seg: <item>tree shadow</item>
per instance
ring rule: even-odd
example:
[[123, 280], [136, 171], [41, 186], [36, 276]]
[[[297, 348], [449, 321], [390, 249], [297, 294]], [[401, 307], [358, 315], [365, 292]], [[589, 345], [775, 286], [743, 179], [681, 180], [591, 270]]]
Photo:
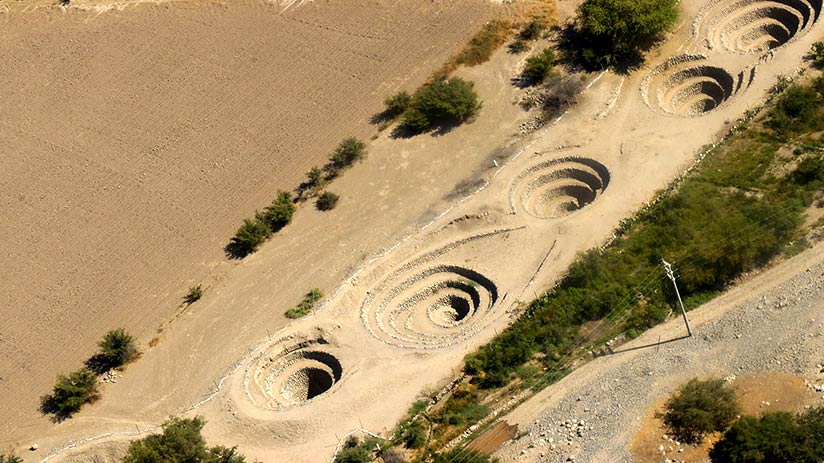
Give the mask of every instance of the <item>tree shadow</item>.
[[604, 355], [609, 356], [639, 350], [655, 347], [671, 343], [690, 338], [689, 334], [679, 337], [666, 340], [628, 348], [616, 350], [610, 352]]
[[241, 245], [233, 239], [224, 247], [224, 252], [227, 258], [231, 260], [241, 260], [253, 252], [246, 247]]
[[382, 125], [387, 124], [393, 121], [397, 116], [388, 110], [385, 110], [375, 114], [368, 120], [371, 125], [378, 125], [378, 126]]
[[392, 130], [389, 136], [392, 140], [404, 139], [408, 139], [426, 132], [424, 131], [414, 130], [403, 124], [397, 124]]
[[51, 415], [50, 420], [54, 423], [59, 423], [71, 418], [73, 413], [65, 411], [60, 409], [56, 401], [52, 395], [45, 395], [40, 397], [40, 404], [39, 411], [44, 415]]
[[84, 363], [85, 367], [92, 371], [95, 375], [99, 376], [116, 367], [116, 365], [114, 365], [109, 361], [106, 358], [102, 353], [99, 353], [94, 355], [88, 359]]
[[560, 60], [569, 72], [595, 72], [602, 71], [608, 68], [619, 74], [627, 74], [632, 71], [639, 69], [644, 63], [644, 56], [640, 51], [628, 52], [624, 55], [611, 60], [605, 59], [597, 64], [592, 63], [596, 60], [593, 56], [611, 56], [604, 43], [594, 43], [592, 39], [587, 37], [577, 29], [574, 22], [570, 22], [558, 29], [557, 49], [561, 55]]

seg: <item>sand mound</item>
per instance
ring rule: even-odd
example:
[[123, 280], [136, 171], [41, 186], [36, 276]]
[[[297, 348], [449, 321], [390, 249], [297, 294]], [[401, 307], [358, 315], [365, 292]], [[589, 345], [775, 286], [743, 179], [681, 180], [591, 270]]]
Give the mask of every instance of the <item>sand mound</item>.
[[713, 48], [719, 47], [732, 52], [743, 53], [758, 53], [777, 48], [805, 32], [819, 17], [822, 7], [822, 0], [722, 0], [713, 2], [704, 9], [700, 17], [706, 32], [707, 44]]
[[406, 348], [441, 348], [457, 343], [473, 335], [486, 324], [498, 298], [498, 290], [493, 282], [475, 270], [453, 265], [436, 265], [432, 266], [416, 266], [393, 273], [375, 288], [364, 303], [362, 310], [362, 320], [372, 334], [388, 344]]
[[747, 79], [743, 71], [736, 76], [719, 67], [703, 63], [704, 57], [699, 55], [682, 55], [671, 58], [661, 65], [657, 66], [643, 81], [641, 90], [645, 101], [650, 107], [661, 110], [666, 113], [681, 116], [700, 116], [714, 110], [748, 86], [754, 76], [754, 68], [750, 70]]
[[610, 180], [609, 170], [598, 162], [591, 159], [579, 157], [568, 157], [542, 162], [529, 168], [514, 180], [510, 192], [511, 206], [514, 212], [516, 202], [520, 202], [521, 206], [527, 213], [540, 218], [551, 218], [560, 217], [580, 209], [593, 202], [599, 194], [605, 190]]
[[327, 343], [321, 338], [298, 343], [280, 342], [272, 346], [255, 359], [247, 372], [246, 385], [247, 394], [253, 403], [264, 408], [275, 409], [307, 402], [329, 391], [341, 378], [343, 369], [337, 357], [328, 351]]

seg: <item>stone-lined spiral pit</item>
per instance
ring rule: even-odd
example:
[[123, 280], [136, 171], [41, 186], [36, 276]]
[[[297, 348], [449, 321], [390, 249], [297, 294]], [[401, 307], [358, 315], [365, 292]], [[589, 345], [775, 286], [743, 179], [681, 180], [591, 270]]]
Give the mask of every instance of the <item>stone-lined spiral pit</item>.
[[822, 8], [822, 0], [716, 0], [703, 9], [699, 20], [706, 33], [707, 43], [712, 47], [720, 47], [731, 52], [742, 53], [760, 53], [777, 48], [806, 32], [818, 19]]
[[252, 402], [261, 407], [269, 409], [276, 409], [305, 403], [329, 391], [341, 378], [343, 369], [337, 357], [325, 349], [325, 343], [321, 338], [300, 343], [278, 343], [261, 353], [252, 363], [247, 373], [246, 382], [247, 393]]
[[516, 208], [514, 204], [519, 203], [524, 210], [531, 215], [540, 218], [555, 218], [567, 215], [582, 208], [595, 201], [598, 195], [604, 192], [610, 181], [610, 174], [607, 168], [595, 160], [579, 157], [567, 157], [542, 162], [527, 169], [514, 180], [510, 192], [510, 201], [513, 212]]
[[428, 267], [413, 265], [403, 267], [387, 277], [370, 292], [363, 304], [361, 317], [364, 324], [373, 336], [388, 344], [411, 349], [433, 349], [446, 347], [463, 341], [474, 335], [491, 321], [495, 305], [498, 300], [498, 290], [495, 284], [485, 276], [471, 269], [452, 265], [437, 265]]
[[703, 63], [704, 57], [699, 55], [683, 55], [672, 58], [653, 69], [643, 81], [641, 89], [645, 102], [651, 107], [673, 115], [689, 117], [701, 116], [722, 106], [744, 88], [748, 86], [754, 76], [754, 69], [750, 69], [749, 79], [745, 79], [744, 71], [735, 76], [721, 68]]

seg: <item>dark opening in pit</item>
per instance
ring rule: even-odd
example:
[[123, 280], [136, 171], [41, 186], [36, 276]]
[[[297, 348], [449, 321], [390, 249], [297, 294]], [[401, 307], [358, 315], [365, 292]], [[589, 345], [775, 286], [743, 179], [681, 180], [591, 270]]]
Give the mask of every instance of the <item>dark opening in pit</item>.
[[455, 321], [462, 321], [469, 315], [472, 310], [472, 308], [469, 301], [460, 297], [454, 295], [449, 297], [449, 306], [453, 309], [455, 313], [454, 318]]

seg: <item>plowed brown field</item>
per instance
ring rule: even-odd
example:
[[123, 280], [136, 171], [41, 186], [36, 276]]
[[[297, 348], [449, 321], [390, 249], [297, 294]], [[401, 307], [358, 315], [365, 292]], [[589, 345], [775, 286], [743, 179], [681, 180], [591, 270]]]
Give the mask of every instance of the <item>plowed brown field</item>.
[[274, 3], [243, 0], [228, 2], [175, 2], [141, 5], [104, 12], [53, 7], [25, 8], [18, 2], [0, 2], [0, 243], [0, 398], [0, 442], [11, 442], [33, 425], [39, 396], [48, 392], [57, 372], [78, 368], [105, 330], [122, 325], [146, 342], [155, 328], [175, 312], [187, 287], [219, 276], [230, 265], [221, 251], [242, 219], [268, 203], [277, 189], [292, 189], [310, 166], [321, 163], [339, 140], [347, 135], [370, 136], [369, 117], [378, 111], [383, 97], [398, 90], [415, 88], [498, 9], [487, 0], [334, 0], [281, 7]]

